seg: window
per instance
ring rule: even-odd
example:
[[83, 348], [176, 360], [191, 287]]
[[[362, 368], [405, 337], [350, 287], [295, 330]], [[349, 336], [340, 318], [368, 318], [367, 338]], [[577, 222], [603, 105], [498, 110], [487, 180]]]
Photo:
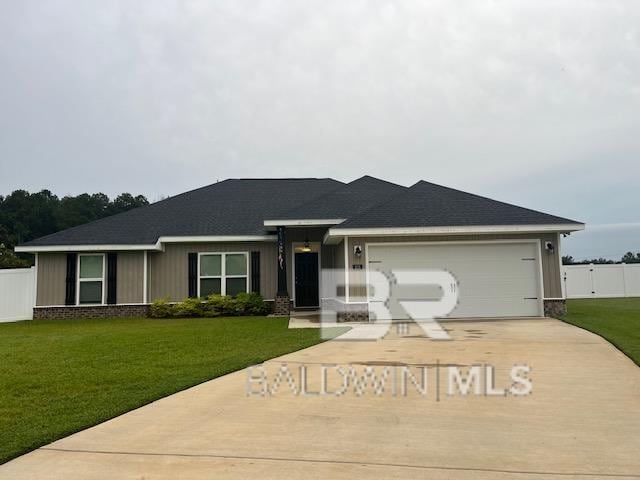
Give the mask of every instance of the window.
[[104, 272], [105, 268], [104, 263], [105, 258], [103, 254], [80, 254], [78, 257], [78, 273], [77, 304], [81, 305], [92, 304], [104, 304]]
[[212, 294], [230, 295], [234, 296], [240, 293], [247, 292], [248, 282], [247, 278], [248, 268], [248, 254], [245, 252], [241, 253], [201, 253], [199, 257], [199, 296], [202, 297]]

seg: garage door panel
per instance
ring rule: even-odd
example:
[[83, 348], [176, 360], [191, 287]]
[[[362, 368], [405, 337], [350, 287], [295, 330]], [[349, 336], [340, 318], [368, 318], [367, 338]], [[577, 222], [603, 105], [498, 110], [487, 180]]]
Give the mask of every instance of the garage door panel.
[[[460, 317], [540, 316], [539, 281], [540, 276], [537, 244], [531, 243], [430, 244], [410, 245], [369, 245], [368, 250], [368, 269], [381, 271], [386, 274], [400, 270], [445, 270], [451, 273], [458, 281], [459, 303], [449, 317]], [[407, 286], [394, 286], [393, 290], [395, 298], [404, 299], [429, 299], [440, 298], [442, 293], [433, 287]]]

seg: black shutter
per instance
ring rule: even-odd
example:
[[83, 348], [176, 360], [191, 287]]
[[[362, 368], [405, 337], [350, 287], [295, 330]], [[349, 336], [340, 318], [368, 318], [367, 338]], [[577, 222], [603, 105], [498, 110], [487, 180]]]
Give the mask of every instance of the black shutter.
[[260, 251], [251, 251], [251, 292], [260, 293]]
[[75, 305], [76, 301], [76, 280], [77, 258], [77, 253], [68, 253], [67, 256], [66, 283], [65, 301], [65, 305]]
[[107, 253], [107, 304], [117, 304], [117, 253]]
[[198, 292], [197, 284], [198, 280], [197, 276], [197, 272], [198, 264], [197, 266], [198, 258], [198, 253], [188, 253], [188, 297], [193, 298], [197, 297], [197, 290]]

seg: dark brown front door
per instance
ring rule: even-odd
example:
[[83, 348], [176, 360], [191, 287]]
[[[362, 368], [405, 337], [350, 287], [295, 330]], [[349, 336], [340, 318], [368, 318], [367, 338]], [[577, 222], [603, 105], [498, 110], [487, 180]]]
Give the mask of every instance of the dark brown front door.
[[309, 252], [307, 253], [295, 253], [295, 303], [297, 307], [315, 307], [319, 306], [318, 258], [318, 252]]

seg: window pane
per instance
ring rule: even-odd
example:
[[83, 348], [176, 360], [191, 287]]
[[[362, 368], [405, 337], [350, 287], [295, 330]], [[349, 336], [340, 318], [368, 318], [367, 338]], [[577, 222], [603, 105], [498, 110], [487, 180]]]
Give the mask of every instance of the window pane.
[[103, 261], [103, 257], [100, 255], [93, 255], [91, 256], [80, 256], [80, 278], [102, 278]]
[[90, 281], [88, 282], [79, 282], [79, 304], [102, 304], [102, 281]]
[[229, 295], [234, 296], [240, 293], [246, 292], [246, 278], [226, 278], [226, 294]]
[[204, 255], [200, 257], [200, 276], [217, 276], [221, 275], [221, 255]]
[[221, 279], [217, 278], [212, 278], [210, 279], [200, 279], [200, 296], [203, 297], [207, 296], [211, 294], [221, 294]]
[[246, 254], [231, 254], [226, 256], [226, 268], [225, 275], [246, 275], [247, 271], [246, 266]]

